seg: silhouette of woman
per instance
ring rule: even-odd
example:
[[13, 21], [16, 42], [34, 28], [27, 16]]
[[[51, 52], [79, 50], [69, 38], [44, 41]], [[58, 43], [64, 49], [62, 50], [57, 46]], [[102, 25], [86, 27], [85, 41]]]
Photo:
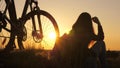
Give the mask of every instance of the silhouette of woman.
[[[59, 66], [63, 66], [65, 67], [62, 67], [63, 68], [89, 68], [85, 66], [86, 62], [86, 60], [90, 55], [90, 51], [88, 47], [90, 43], [93, 43], [93, 41], [103, 41], [104, 39], [104, 35], [102, 27], [100, 22], [97, 17], [95, 17], [91, 18], [91, 15], [89, 13], [85, 12], [82, 13], [81, 13], [76, 22], [75, 23], [74, 25], [73, 23], [72, 29], [69, 34], [65, 34], [58, 40], [57, 41], [51, 53], [53, 55], [56, 57], [57, 57], [57, 63], [59, 64], [61, 64], [57, 67], [59, 68]], [[93, 24], [92, 21], [96, 23], [97, 25], [98, 23], [98, 33], [97, 36], [94, 32]], [[66, 67], [65, 66], [66, 65], [69, 65]], [[94, 67], [92, 66], [92, 68], [96, 68]], [[58, 63], [59, 62], [61, 61], [61, 63]]]
[[[73, 37], [74, 35], [74, 40], [77, 42], [73, 44], [75, 45], [74, 48], [75, 48], [74, 53], [75, 57], [74, 55], [73, 59], [74, 57], [73, 61], [73, 65], [74, 63], [73, 68], [84, 68], [85, 66], [85, 62], [87, 57], [89, 57], [89, 51], [88, 46], [89, 46], [91, 42], [96, 41], [100, 41], [104, 40], [104, 35], [102, 27], [100, 22], [97, 17], [95, 17], [91, 18], [91, 15], [89, 13], [85, 12], [83, 12], [83, 14], [82, 12], [73, 26], [71, 31], [70, 33]], [[92, 21], [96, 23], [97, 25], [98, 23], [98, 34], [97, 36], [94, 32], [93, 24]]]

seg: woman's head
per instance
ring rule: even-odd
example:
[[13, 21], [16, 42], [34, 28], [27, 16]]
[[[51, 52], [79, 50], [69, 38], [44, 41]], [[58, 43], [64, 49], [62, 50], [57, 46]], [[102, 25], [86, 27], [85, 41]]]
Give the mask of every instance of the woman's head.
[[93, 27], [92, 23], [91, 16], [89, 13], [85, 12], [81, 13], [76, 22], [73, 26], [72, 28], [74, 28], [72, 29], [80, 33], [82, 32], [83, 33], [93, 33], [94, 31], [93, 32]]

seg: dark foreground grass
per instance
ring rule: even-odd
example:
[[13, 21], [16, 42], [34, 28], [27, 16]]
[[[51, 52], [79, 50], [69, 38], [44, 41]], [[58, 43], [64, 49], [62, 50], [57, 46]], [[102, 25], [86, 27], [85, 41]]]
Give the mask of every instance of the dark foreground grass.
[[107, 68], [120, 68], [120, 51], [107, 51]]
[[[57, 68], [54, 66], [57, 66], [52, 63], [54, 62], [48, 59], [48, 55], [49, 51], [37, 50], [33, 49], [35, 50], [30, 49], [32, 50], [25, 50], [21, 51], [17, 50], [10, 53], [0, 53], [0, 68]], [[107, 68], [120, 68], [120, 58], [119, 53], [109, 52], [107, 54]], [[62, 67], [64, 68], [64, 66]]]
[[9, 53], [4, 53], [0, 54], [0, 68], [53, 68], [51, 62], [47, 59], [48, 58], [44, 56], [44, 58], [41, 54], [40, 56], [40, 53], [44, 52], [40, 50], [25, 50], [23, 51], [16, 51]]

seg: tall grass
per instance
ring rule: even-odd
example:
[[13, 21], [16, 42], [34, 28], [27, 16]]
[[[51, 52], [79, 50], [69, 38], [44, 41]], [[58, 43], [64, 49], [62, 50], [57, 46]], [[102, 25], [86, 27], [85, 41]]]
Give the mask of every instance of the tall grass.
[[0, 54], [0, 68], [6, 67], [4, 68], [8, 67], [11, 68], [9, 67], [16, 68], [45, 68], [52, 67], [52, 66], [49, 60], [44, 56], [44, 57], [40, 55], [36, 54], [38, 53], [42, 53], [44, 51], [41, 50], [31, 49], [28, 49], [20, 51], [17, 50], [10, 53], [4, 54]]

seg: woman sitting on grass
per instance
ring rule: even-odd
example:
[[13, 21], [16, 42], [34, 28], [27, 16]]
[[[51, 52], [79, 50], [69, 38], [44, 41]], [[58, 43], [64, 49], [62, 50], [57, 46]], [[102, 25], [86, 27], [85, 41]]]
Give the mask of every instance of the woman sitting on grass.
[[[64, 34], [66, 35], [64, 35], [57, 41], [55, 46], [52, 52], [52, 55], [56, 57], [57, 57], [57, 61], [62, 63], [58, 63], [63, 65], [60, 66], [69, 66], [69, 68], [85, 68], [86, 66], [86, 60], [90, 55], [89, 45], [95, 41], [103, 41], [104, 37], [104, 35], [102, 27], [100, 23], [100, 22], [97, 17], [95, 17], [91, 18], [91, 15], [89, 13], [85, 12], [84, 12], [83, 13], [82, 12], [75, 23], [74, 25], [73, 23], [72, 29], [68, 35]], [[97, 25], [98, 23], [98, 34], [97, 36], [94, 32], [93, 24], [92, 21], [96, 23]]]

